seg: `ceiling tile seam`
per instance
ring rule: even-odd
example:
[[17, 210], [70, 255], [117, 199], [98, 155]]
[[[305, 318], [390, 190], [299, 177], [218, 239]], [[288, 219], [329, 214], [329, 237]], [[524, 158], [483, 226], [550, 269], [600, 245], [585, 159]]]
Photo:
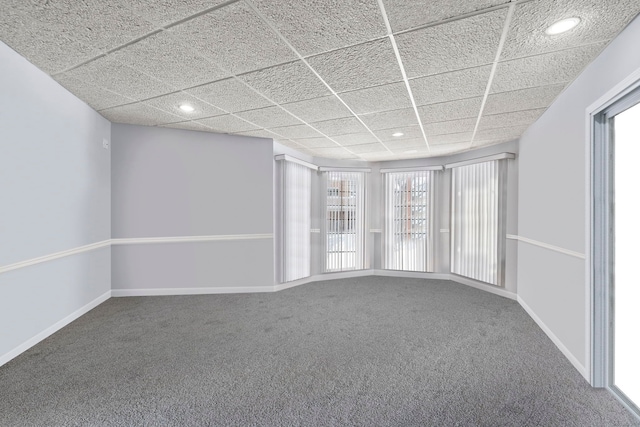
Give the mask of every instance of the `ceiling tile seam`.
[[404, 80], [405, 86], [415, 113], [418, 124], [420, 127], [428, 151], [430, 151], [430, 147], [415, 100], [412, 92], [398, 47], [395, 38], [393, 34], [383, 1], [384, 0], [378, 0], [378, 4], [388, 33], [388, 36], [391, 42], [397, 62]]
[[168, 29], [173, 27], [187, 22], [207, 14], [214, 11], [238, 2], [242, 0], [229, 0], [205, 9], [188, 16], [177, 21], [172, 22], [164, 25], [160, 28]]
[[[570, 46], [555, 50], [546, 51], [529, 55], [505, 59], [498, 62], [502, 63], [506, 63], [519, 60], [538, 57], [541, 56], [573, 50], [605, 43], [608, 45], [613, 39], [607, 39], [603, 40]], [[603, 48], [603, 51], [606, 47], [606, 44]]]
[[408, 77], [408, 81], [412, 81], [420, 79], [424, 79], [432, 77], [436, 77], [452, 73], [460, 72], [486, 67], [493, 64], [493, 60], [492, 62], [488, 62], [474, 65], [469, 67], [449, 69], [444, 71], [431, 74], [421, 75], [416, 76], [412, 77]]
[[471, 141], [469, 147], [473, 148], [475, 139], [484, 110], [496, 72], [509, 31], [515, 10], [516, 3], [511, 1], [507, 14], [495, 57], [481, 104]]
[[[281, 33], [266, 16], [256, 9], [250, 0], [245, 0], [245, 2], [263, 21], [292, 51], [327, 88], [350, 112], [371, 135], [375, 137], [378, 141], [386, 150], [391, 151], [374, 133], [343, 99], [338, 94], [320, 75], [297, 50]], [[346, 147], [336, 142], [339, 146], [346, 149]], [[358, 157], [360, 157], [355, 153], [351, 153]]]

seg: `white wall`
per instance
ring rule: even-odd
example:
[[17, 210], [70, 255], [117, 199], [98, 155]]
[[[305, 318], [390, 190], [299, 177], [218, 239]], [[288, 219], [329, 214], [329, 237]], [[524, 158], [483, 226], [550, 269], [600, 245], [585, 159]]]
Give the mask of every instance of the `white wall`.
[[[0, 267], [110, 239], [110, 152], [103, 148], [103, 139], [110, 140], [110, 123], [48, 76], [4, 44], [0, 43], [0, 192]], [[6, 362], [17, 348], [48, 330], [52, 326], [101, 297], [107, 297], [110, 290], [110, 253], [108, 247], [6, 272], [0, 275], [0, 364]]]
[[[587, 211], [585, 167], [587, 157], [586, 108], [627, 76], [640, 67], [640, 57], [637, 46], [640, 39], [640, 19], [636, 18], [603, 52], [558, 98], [536, 123], [531, 126], [520, 140], [519, 209], [519, 236], [582, 254], [590, 252], [586, 246], [585, 217]], [[577, 257], [529, 243], [519, 242], [518, 277], [518, 296], [530, 309], [582, 374], [588, 378], [589, 361], [588, 342], [589, 337], [587, 300], [588, 294], [585, 279], [585, 260]]]
[[[112, 130], [112, 235], [115, 240], [112, 250], [112, 287], [117, 295], [132, 295], [137, 291], [155, 289], [166, 293], [179, 292], [194, 288], [232, 291], [247, 288], [271, 287], [274, 283], [273, 212], [273, 146], [271, 140], [173, 129], [114, 124]], [[214, 238], [239, 234], [246, 239], [197, 242], [138, 244], [119, 245], [117, 239], [155, 238], [208, 236]]]

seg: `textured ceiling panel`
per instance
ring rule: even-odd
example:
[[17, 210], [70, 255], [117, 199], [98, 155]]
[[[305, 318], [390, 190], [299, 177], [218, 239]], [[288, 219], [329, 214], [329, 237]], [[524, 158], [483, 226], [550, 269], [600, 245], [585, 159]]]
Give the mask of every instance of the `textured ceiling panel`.
[[456, 143], [436, 145], [432, 146], [430, 152], [431, 156], [438, 156], [445, 155], [468, 150], [470, 148], [470, 144], [466, 142], [462, 143]]
[[344, 146], [356, 145], [370, 143], [378, 142], [377, 138], [369, 132], [363, 133], [357, 133], [341, 135], [336, 136], [332, 136], [332, 139]]
[[424, 125], [425, 132], [428, 137], [430, 143], [433, 135], [438, 135], [473, 131], [478, 120], [475, 118], [468, 118], [464, 119], [440, 122], [430, 123]]
[[[416, 126], [400, 126], [384, 129], [374, 131], [377, 137], [382, 141], [386, 143], [388, 141], [395, 141], [403, 139], [418, 138], [423, 138], [422, 132], [419, 126], [415, 125]], [[392, 135], [398, 132], [403, 134], [399, 136], [394, 136]]]
[[239, 135], [256, 137], [273, 139], [277, 139], [276, 135], [264, 129], [261, 129], [257, 130], [241, 131], [233, 134]]
[[418, 107], [421, 119], [424, 124], [446, 121], [477, 117], [481, 106], [482, 97], [478, 97], [454, 101], [428, 105]]
[[407, 108], [405, 109], [388, 111], [368, 114], [360, 116], [363, 121], [369, 128], [373, 130], [388, 129], [394, 127], [405, 127], [418, 125], [417, 117], [413, 108]]
[[311, 125], [328, 136], [331, 136], [360, 133], [366, 133], [367, 131], [365, 127], [354, 117], [349, 117], [345, 118], [335, 119], [312, 123]]
[[306, 125], [294, 125], [296, 126], [277, 127], [269, 128], [270, 131], [287, 139], [305, 138], [322, 137], [324, 136], [312, 128]]
[[108, 120], [115, 123], [141, 124], [143, 125], [152, 126], [167, 123], [178, 122], [183, 120], [181, 117], [161, 111], [143, 103], [137, 103], [128, 105], [115, 107], [100, 111], [100, 114]]
[[[226, 114], [225, 112], [184, 92], [180, 92], [162, 96], [144, 101], [144, 103], [151, 106], [181, 117], [185, 120], [190, 120]], [[186, 112], [180, 109], [180, 107], [183, 103], [192, 107], [196, 110], [190, 112]]]
[[358, 155], [362, 160], [373, 162], [397, 159], [398, 157], [391, 152], [385, 150], [385, 151], [366, 153], [362, 153]]
[[503, 9], [460, 20], [399, 35], [396, 38], [403, 63], [409, 77], [417, 77], [492, 63], [496, 55], [506, 16], [507, 10]]
[[66, 75], [91, 84], [100, 87], [110, 90], [124, 96], [140, 100], [175, 91], [175, 88], [167, 85], [145, 74], [126, 66], [107, 55], [66, 73]]
[[328, 138], [321, 137], [319, 138], [298, 138], [293, 141], [300, 144], [308, 148], [316, 149], [317, 148], [326, 148], [337, 147], [337, 144]]
[[548, 107], [551, 103], [565, 87], [564, 83], [563, 84], [551, 85], [492, 94], [488, 97], [483, 114], [497, 114], [515, 111], [525, 110]]
[[209, 84], [186, 90], [189, 93], [209, 103], [229, 112], [233, 112], [249, 110], [273, 105], [271, 102], [238, 80], [232, 78], [214, 82]]
[[493, 142], [500, 141], [504, 142], [518, 139], [528, 127], [528, 125], [523, 126], [507, 127], [500, 128], [479, 130], [476, 134], [474, 141], [474, 145], [480, 145], [484, 142]]
[[415, 101], [417, 105], [423, 105], [479, 96], [484, 95], [488, 82], [492, 66], [483, 66], [424, 77], [410, 80], [410, 84]]
[[178, 1], [162, 0], [120, 0], [126, 3], [131, 10], [145, 19], [158, 25], [166, 25], [178, 21], [225, 2], [227, 0], [182, 0]]
[[473, 132], [463, 132], [459, 133], [455, 133], [431, 136], [428, 138], [430, 146], [435, 146], [443, 144], [462, 143], [466, 143], [470, 144], [473, 136]]
[[237, 117], [230, 115], [224, 115], [211, 118], [202, 119], [197, 121], [207, 126], [220, 133], [237, 133], [248, 130], [255, 130], [257, 127]]
[[296, 56], [259, 17], [243, 2], [236, 2], [207, 14], [173, 27], [169, 31], [176, 35], [183, 43], [194, 48], [212, 60], [222, 68], [236, 74], [293, 60]]
[[386, 150], [385, 146], [379, 143], [372, 143], [370, 144], [365, 144], [349, 146], [348, 149], [353, 152], [357, 154], [375, 152], [381, 152]]
[[606, 44], [597, 44], [530, 57], [512, 60], [499, 63], [491, 89], [492, 93], [547, 85], [572, 81], [593, 59], [603, 48]]
[[398, 151], [408, 150], [416, 147], [421, 148], [427, 146], [423, 138], [410, 138], [401, 140], [385, 142], [385, 145], [391, 150], [395, 152]]
[[509, 127], [523, 125], [527, 126], [531, 124], [540, 117], [545, 110], [544, 108], [540, 109], [521, 111], [492, 115], [483, 115], [479, 125], [479, 130]]
[[261, 127], [274, 126], [287, 126], [301, 124], [302, 123], [284, 110], [278, 106], [272, 106], [259, 109], [236, 113], [236, 115]]
[[427, 1], [405, 0], [383, 0], [390, 23], [394, 32], [400, 31], [420, 26], [429, 23], [433, 23], [457, 16], [473, 12], [497, 5], [508, 3], [510, 0], [431, 0]]
[[312, 151], [315, 156], [342, 159], [349, 159], [356, 158], [356, 156], [344, 148], [338, 147], [333, 148], [319, 148]]
[[212, 129], [200, 123], [192, 121], [186, 121], [184, 122], [172, 123], [159, 126], [162, 127], [187, 130], [209, 132], [213, 131]]
[[338, 98], [332, 95], [325, 97], [295, 102], [281, 105], [285, 109], [308, 123], [351, 116], [351, 113]]
[[330, 91], [313, 73], [302, 61], [296, 61], [242, 75], [239, 78], [264, 95], [278, 103], [288, 103], [330, 95]]
[[400, 81], [402, 76], [389, 38], [382, 39], [326, 53], [308, 58], [308, 62], [329, 85], [335, 92], [340, 92], [353, 90]]
[[368, 41], [386, 35], [386, 28], [376, 0], [345, 0], [328, 2], [319, 0], [251, 0], [258, 10], [265, 15], [292, 45], [304, 56], [310, 55]]
[[[640, 2], [636, 0], [617, 0], [613, 1], [591, 0], [538, 0], [517, 5], [509, 33], [502, 55], [502, 59], [507, 59], [528, 56], [598, 42], [610, 40], [636, 15], [640, 12]], [[581, 21], [579, 25], [571, 31], [553, 36], [548, 36], [544, 31], [556, 21], [577, 16]]]
[[361, 114], [400, 109], [411, 107], [411, 102], [404, 82], [399, 82], [352, 91], [340, 93], [340, 96], [356, 114]]
[[[162, 32], [113, 53], [112, 56], [119, 61], [130, 66], [172, 86], [180, 89], [194, 86], [227, 77], [228, 73], [221, 70], [212, 62], [197, 54], [178, 42], [168, 32]], [[171, 51], [171, 55], [166, 54]]]
[[110, 91], [62, 74], [55, 77], [55, 80], [72, 93], [84, 101], [96, 111], [115, 106], [131, 103], [135, 101], [134, 99], [125, 97]]

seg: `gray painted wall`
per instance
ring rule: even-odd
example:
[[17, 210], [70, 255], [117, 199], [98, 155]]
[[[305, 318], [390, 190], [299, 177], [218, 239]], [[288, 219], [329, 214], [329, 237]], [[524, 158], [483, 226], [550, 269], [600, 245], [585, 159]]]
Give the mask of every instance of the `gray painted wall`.
[[[637, 53], [637, 45], [640, 38], [640, 19], [636, 18], [570, 86], [562, 93], [537, 122], [530, 127], [520, 140], [519, 211], [519, 232], [521, 236], [581, 253], [589, 253], [586, 246], [585, 219], [587, 203], [585, 193], [587, 184], [585, 176], [587, 153], [586, 108], [634, 71], [640, 68], [640, 57]], [[520, 242], [518, 266], [518, 294], [582, 365], [586, 366], [588, 361], [587, 346], [589, 330], [587, 326], [587, 290], [585, 280], [585, 261], [561, 253], [539, 248]]]
[[[102, 147], [103, 139], [110, 140], [110, 123], [48, 76], [4, 44], [0, 43], [0, 177], [1, 208], [0, 215], [0, 266], [6, 265], [110, 239], [110, 152]], [[105, 248], [0, 274], [0, 347], [0, 357], [110, 290], [110, 251]]]
[[[271, 140], [173, 129], [114, 124], [112, 128], [112, 231], [114, 239], [121, 238], [273, 234], [273, 146]], [[133, 289], [272, 286], [274, 258], [273, 239], [151, 244], [112, 247], [112, 289]]]

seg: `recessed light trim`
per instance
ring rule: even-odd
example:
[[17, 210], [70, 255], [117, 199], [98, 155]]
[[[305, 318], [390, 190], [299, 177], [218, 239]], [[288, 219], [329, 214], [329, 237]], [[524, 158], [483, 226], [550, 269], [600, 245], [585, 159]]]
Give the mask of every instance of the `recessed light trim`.
[[551, 36], [561, 34], [569, 31], [574, 28], [580, 23], [580, 19], [576, 17], [564, 19], [554, 23], [545, 30], [546, 34]]
[[404, 133], [400, 132], [396, 132], [391, 135], [394, 137], [400, 137], [404, 135]]
[[188, 104], [182, 104], [178, 107], [183, 111], [189, 113], [195, 111], [195, 108], [192, 106]]

